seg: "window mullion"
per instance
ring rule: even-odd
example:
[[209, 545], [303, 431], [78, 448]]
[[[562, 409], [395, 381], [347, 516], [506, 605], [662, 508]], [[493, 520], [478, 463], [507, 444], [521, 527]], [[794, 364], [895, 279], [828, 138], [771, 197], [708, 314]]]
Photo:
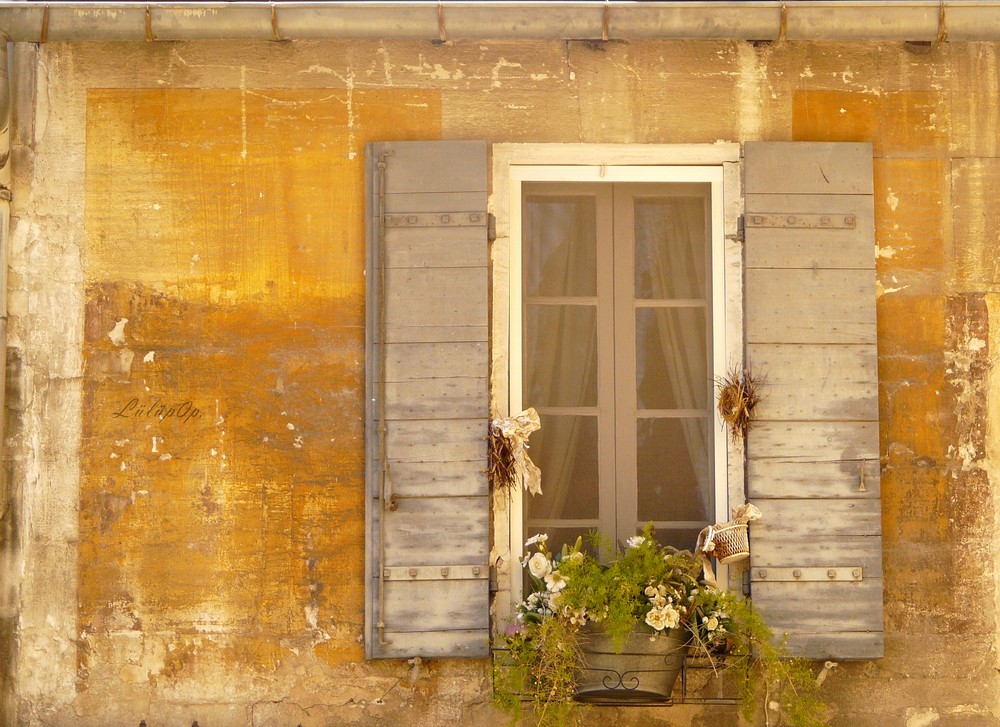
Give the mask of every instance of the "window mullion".
[[615, 428], [616, 370], [614, 292], [615, 285], [614, 274], [615, 265], [613, 244], [614, 236], [613, 193], [611, 184], [600, 185], [597, 198], [597, 264], [598, 374], [598, 417], [600, 512], [600, 530], [605, 537], [614, 537], [616, 525], [616, 489], [618, 460]]
[[635, 533], [638, 511], [636, 445], [637, 396], [636, 391], [636, 356], [634, 266], [635, 262], [633, 201], [628, 186], [616, 185], [614, 191], [614, 272], [615, 374], [614, 378], [615, 394], [616, 482], [616, 540], [621, 542]]

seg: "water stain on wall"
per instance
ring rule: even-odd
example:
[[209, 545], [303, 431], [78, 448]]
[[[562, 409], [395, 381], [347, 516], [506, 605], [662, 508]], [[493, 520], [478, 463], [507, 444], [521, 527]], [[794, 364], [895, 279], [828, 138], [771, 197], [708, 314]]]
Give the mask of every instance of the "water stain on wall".
[[330, 663], [360, 659], [364, 593], [363, 441], [364, 249], [363, 151], [367, 140], [440, 137], [440, 94], [420, 91], [174, 89], [166, 90], [93, 90], [88, 93], [86, 209], [86, 326], [79, 563], [80, 688], [94, 671], [116, 673], [123, 664], [99, 664], [100, 640], [125, 632], [166, 635], [168, 655], [137, 677], [165, 678], [190, 668], [191, 643], [214, 634], [246, 648], [223, 650], [235, 669], [264, 670], [305, 643]]

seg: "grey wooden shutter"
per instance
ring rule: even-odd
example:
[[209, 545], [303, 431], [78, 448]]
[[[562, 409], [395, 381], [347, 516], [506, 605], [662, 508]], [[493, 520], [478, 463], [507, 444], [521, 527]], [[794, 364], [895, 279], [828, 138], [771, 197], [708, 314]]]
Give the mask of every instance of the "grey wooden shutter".
[[787, 633], [790, 652], [812, 658], [872, 658], [883, 656], [883, 620], [872, 162], [872, 150], [867, 143], [747, 143], [745, 147], [746, 301], [747, 358], [752, 369], [766, 378], [758, 420], [747, 442], [748, 495], [765, 516], [751, 526], [751, 585], [753, 601], [777, 634]]
[[485, 471], [488, 404], [486, 144], [482, 142], [393, 142], [368, 145], [366, 163], [368, 224], [366, 386], [366, 487], [367, 519], [366, 652], [369, 658], [427, 656], [482, 656], [488, 653], [489, 502]]

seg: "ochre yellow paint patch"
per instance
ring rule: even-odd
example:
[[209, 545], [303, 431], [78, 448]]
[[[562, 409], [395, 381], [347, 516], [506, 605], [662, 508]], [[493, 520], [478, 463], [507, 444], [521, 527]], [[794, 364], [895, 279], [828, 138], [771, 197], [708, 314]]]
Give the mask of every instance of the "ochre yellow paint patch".
[[880, 273], [889, 274], [898, 269], [918, 270], [927, 275], [936, 274], [942, 277], [948, 260], [946, 254], [951, 215], [949, 180], [949, 164], [946, 160], [932, 159], [876, 159], [874, 168], [876, 240], [879, 250], [878, 264]]
[[[88, 96], [86, 216], [87, 289], [83, 439], [81, 457], [79, 629], [91, 644], [114, 632], [241, 635], [225, 653], [235, 671], [271, 672], [292, 647], [320, 646], [326, 662], [360, 659], [364, 596], [363, 400], [364, 344], [364, 144], [371, 140], [440, 138], [440, 95], [433, 91], [256, 90], [92, 90]], [[117, 674], [122, 664], [96, 664], [85, 652], [81, 658], [81, 688], [97, 668]], [[188, 661], [172, 653], [158, 676], [189, 670]]]
[[879, 119], [879, 106], [877, 97], [870, 94], [842, 91], [810, 90], [795, 92], [793, 96], [792, 137], [794, 141], [825, 141], [832, 142], [855, 141], [876, 141]]

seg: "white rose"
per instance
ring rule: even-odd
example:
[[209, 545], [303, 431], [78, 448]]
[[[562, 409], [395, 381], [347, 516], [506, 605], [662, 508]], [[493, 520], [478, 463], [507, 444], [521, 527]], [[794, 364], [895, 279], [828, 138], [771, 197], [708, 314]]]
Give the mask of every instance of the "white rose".
[[655, 586], [650, 585], [645, 588], [644, 593], [647, 597], [652, 598], [656, 596], [658, 592]]
[[713, 616], [707, 620], [706, 627], [707, 631], [715, 631], [719, 626], [719, 621], [717, 617]]
[[665, 626], [662, 609], [654, 608], [647, 613], [645, 620], [645, 623], [658, 631], [662, 631]]
[[551, 572], [551, 564], [547, 557], [541, 553], [535, 553], [528, 559], [528, 569], [532, 576], [536, 578], [543, 578]]
[[677, 628], [680, 623], [680, 613], [675, 609], [669, 606], [667, 606], [662, 609], [660, 609], [663, 615], [663, 620], [665, 628]]

